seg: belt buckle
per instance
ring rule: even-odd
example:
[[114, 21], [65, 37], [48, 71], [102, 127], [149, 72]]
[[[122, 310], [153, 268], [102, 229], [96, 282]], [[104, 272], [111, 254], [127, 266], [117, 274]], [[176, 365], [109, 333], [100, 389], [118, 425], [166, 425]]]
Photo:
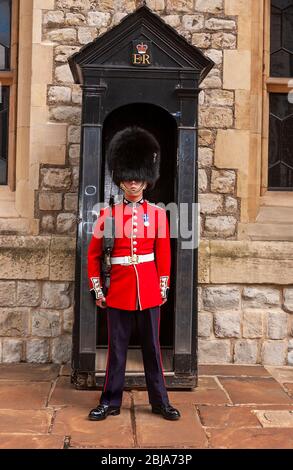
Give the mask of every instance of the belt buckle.
[[136, 264], [140, 261], [138, 261], [138, 256], [137, 254], [133, 254], [133, 255], [128, 257], [129, 263], [130, 264]]

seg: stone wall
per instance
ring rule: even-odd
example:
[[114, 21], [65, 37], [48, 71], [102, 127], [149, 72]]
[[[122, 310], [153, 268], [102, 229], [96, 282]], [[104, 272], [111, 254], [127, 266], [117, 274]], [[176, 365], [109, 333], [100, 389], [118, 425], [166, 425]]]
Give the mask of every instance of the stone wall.
[[60, 363], [69, 361], [71, 356], [71, 348], [74, 293], [73, 289], [75, 254], [75, 240], [69, 237], [43, 236], [1, 236], [0, 241], [0, 341], [1, 362], [53, 362]]
[[[237, 17], [224, 14], [224, 0], [212, 0], [180, 1], [147, 1], [150, 7], [189, 41], [198, 47], [215, 62], [215, 66], [203, 83], [200, 98], [199, 119], [200, 123], [199, 148], [199, 183], [202, 224], [202, 236], [210, 238], [235, 238], [236, 234], [240, 200], [236, 197], [237, 185], [237, 175], [234, 169], [219, 169], [214, 166], [214, 151], [217, 129], [234, 128], [234, 91], [223, 90], [223, 53], [225, 49], [235, 49], [237, 44]], [[41, 219], [41, 233], [73, 234], [75, 230], [75, 211], [77, 199], [79, 151], [79, 132], [81, 95], [79, 86], [73, 84], [72, 76], [67, 61], [67, 57], [117, 23], [124, 16], [135, 8], [136, 1], [90, 1], [58, 0], [54, 3], [57, 9], [43, 12], [43, 40], [54, 42], [54, 83], [48, 85], [48, 103], [51, 121], [68, 123], [68, 149], [65, 169], [42, 165], [40, 178], [41, 182], [36, 217]]]
[[[261, 13], [252, 0], [149, 0], [147, 4], [190, 42], [198, 47], [215, 62], [215, 66], [201, 85], [199, 117], [199, 185], [201, 209], [201, 232], [200, 267], [199, 362], [233, 362], [240, 363], [293, 364], [293, 286], [289, 284], [293, 267], [293, 250], [291, 243], [247, 242], [237, 240], [238, 223], [247, 221], [257, 206], [257, 161], [261, 102], [256, 98], [261, 78], [262, 56], [254, 61], [254, 70], [250, 67], [252, 52], [256, 46], [252, 41], [252, 29], [257, 32], [262, 26]], [[73, 312], [74, 268], [77, 198], [79, 173], [81, 90], [73, 81], [67, 61], [68, 56], [116, 24], [137, 6], [139, 2], [116, 0], [34, 0], [33, 33], [30, 133], [29, 143], [31, 176], [28, 186], [34, 193], [34, 236], [20, 236], [9, 230], [0, 237], [0, 362], [66, 362], [70, 359]], [[26, 210], [25, 193], [23, 189], [18, 198], [18, 208]]]

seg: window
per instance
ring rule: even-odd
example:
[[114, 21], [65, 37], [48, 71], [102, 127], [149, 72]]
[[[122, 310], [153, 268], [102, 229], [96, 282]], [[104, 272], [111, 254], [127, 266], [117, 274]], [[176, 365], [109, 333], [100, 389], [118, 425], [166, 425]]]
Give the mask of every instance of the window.
[[9, 184], [10, 189], [14, 190], [14, 165], [9, 165], [14, 161], [15, 143], [15, 114], [14, 110], [16, 105], [16, 64], [17, 58], [18, 2], [17, 0], [0, 0], [0, 185], [5, 185]]
[[268, 80], [267, 87], [270, 94], [269, 99], [269, 154], [268, 177], [268, 190], [279, 190], [293, 191], [293, 105], [289, 99], [289, 92], [292, 87], [293, 77], [293, 0], [271, 0], [270, 54], [270, 77]]

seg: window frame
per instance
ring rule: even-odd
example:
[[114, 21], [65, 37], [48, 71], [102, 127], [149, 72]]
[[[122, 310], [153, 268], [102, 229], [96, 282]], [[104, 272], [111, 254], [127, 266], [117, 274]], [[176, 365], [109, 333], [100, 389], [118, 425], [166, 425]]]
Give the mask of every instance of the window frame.
[[265, 194], [273, 194], [279, 192], [285, 193], [289, 195], [293, 198], [293, 191], [273, 189], [268, 188], [269, 151], [269, 132], [270, 114], [269, 110], [270, 94], [273, 93], [288, 93], [293, 90], [293, 77], [270, 77], [270, 65], [271, 43], [270, 32], [271, 34], [271, 0], [265, 0], [264, 11], [264, 19], [265, 17], [264, 26], [264, 89], [263, 112], [263, 145], [262, 152], [265, 158], [263, 158], [262, 171], [262, 177], [261, 196]]
[[17, 100], [17, 88], [18, 72], [17, 68], [18, 58], [19, 23], [19, 0], [12, 0], [11, 21], [11, 35], [10, 58], [10, 70], [0, 70], [0, 81], [1, 85], [9, 87], [9, 109], [8, 113], [9, 117], [8, 122], [8, 143], [7, 174], [7, 180], [6, 184], [1, 184], [0, 188], [9, 187], [10, 191], [15, 191], [16, 187], [16, 122]]

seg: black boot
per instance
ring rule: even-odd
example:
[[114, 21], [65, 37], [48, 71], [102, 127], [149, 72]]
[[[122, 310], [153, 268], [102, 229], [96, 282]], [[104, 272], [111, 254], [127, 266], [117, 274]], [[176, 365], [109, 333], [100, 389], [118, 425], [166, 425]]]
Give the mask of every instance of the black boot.
[[97, 421], [105, 419], [108, 415], [119, 415], [120, 413], [120, 407], [118, 406], [112, 406], [105, 404], [99, 404], [97, 407], [91, 410], [88, 416], [89, 420], [92, 420]]
[[166, 404], [163, 404], [159, 405], [152, 405], [152, 412], [157, 414], [161, 414], [165, 419], [172, 420], [178, 420], [181, 416], [179, 411], [171, 406], [170, 404], [164, 405]]

